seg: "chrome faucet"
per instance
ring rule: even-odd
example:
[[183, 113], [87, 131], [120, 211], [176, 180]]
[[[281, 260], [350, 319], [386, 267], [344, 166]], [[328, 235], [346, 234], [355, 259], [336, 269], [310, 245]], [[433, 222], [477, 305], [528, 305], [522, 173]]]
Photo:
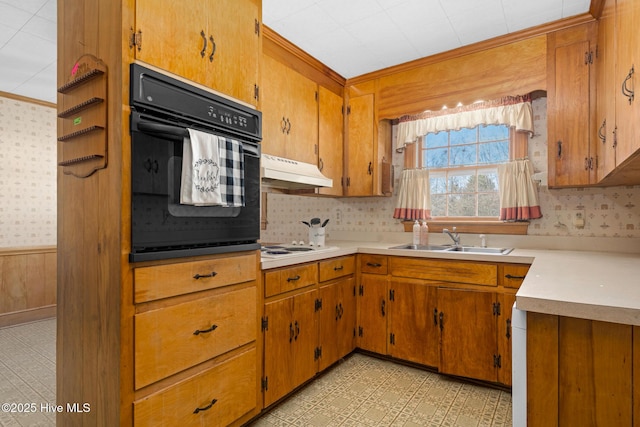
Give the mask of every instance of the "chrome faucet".
[[452, 239], [454, 243], [454, 247], [459, 247], [461, 246], [460, 242], [461, 238], [460, 239], [459, 233], [456, 232], [456, 227], [452, 227], [453, 233], [451, 232], [446, 228], [443, 229], [443, 233], [448, 235]]

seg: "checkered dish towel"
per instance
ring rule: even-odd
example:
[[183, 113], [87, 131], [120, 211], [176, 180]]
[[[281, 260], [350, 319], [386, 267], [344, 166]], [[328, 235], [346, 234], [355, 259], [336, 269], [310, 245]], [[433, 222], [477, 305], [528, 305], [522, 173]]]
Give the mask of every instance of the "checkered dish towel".
[[244, 179], [244, 160], [242, 143], [229, 138], [219, 137], [220, 182], [220, 189], [222, 206], [229, 207], [245, 207]]

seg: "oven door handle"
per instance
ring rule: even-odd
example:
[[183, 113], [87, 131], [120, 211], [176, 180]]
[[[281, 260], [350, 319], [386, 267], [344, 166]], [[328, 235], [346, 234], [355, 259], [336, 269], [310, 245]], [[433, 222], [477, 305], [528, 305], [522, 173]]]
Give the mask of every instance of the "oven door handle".
[[[139, 120], [136, 124], [138, 130], [141, 132], [165, 139], [168, 139], [174, 141], [181, 142], [190, 136], [188, 129], [178, 126], [174, 126]], [[249, 153], [255, 157], [260, 157], [260, 151], [258, 147], [253, 147], [252, 145], [243, 143], [242, 145], [245, 153]]]
[[156, 136], [177, 141], [182, 141], [185, 137], [189, 137], [189, 133], [187, 129], [182, 127], [161, 124], [152, 122], [142, 121], [137, 121], [137, 127], [139, 131]]

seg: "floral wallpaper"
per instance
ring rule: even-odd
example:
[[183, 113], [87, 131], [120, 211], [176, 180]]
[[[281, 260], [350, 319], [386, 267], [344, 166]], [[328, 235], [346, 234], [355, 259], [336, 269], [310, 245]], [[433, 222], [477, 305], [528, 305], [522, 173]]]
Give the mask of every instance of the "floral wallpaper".
[[57, 150], [56, 145], [56, 109], [51, 107], [8, 98], [0, 96], [0, 248], [49, 245], [56, 245], [57, 212], [56, 197]]
[[[530, 222], [528, 234], [534, 236], [616, 237], [625, 238], [640, 238], [640, 186], [626, 187], [563, 189], [549, 189], [543, 185], [538, 189], [543, 217]], [[261, 240], [265, 242], [287, 242], [305, 235], [307, 227], [299, 222], [314, 217], [330, 218], [328, 228], [329, 238], [339, 239], [340, 231], [369, 232], [403, 232], [401, 222], [392, 218], [396, 197], [344, 198], [327, 198], [269, 194], [267, 198], [267, 229], [262, 232]], [[547, 168], [547, 156], [546, 97], [533, 101], [535, 135], [529, 141], [529, 157], [533, 163], [535, 172], [545, 172]], [[394, 187], [397, 191], [401, 167], [401, 154], [394, 153], [395, 179]], [[584, 216], [584, 226], [578, 228], [573, 220], [577, 212]]]

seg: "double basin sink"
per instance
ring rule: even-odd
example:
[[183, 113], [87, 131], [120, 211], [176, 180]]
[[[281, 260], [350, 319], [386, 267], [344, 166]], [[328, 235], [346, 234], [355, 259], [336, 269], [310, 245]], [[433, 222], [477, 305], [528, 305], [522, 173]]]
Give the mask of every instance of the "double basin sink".
[[468, 253], [483, 254], [506, 255], [510, 253], [514, 248], [504, 248], [482, 247], [471, 246], [435, 245], [419, 245], [405, 244], [388, 248], [391, 249], [397, 249], [408, 250], [425, 251], [448, 252], [455, 252]]

